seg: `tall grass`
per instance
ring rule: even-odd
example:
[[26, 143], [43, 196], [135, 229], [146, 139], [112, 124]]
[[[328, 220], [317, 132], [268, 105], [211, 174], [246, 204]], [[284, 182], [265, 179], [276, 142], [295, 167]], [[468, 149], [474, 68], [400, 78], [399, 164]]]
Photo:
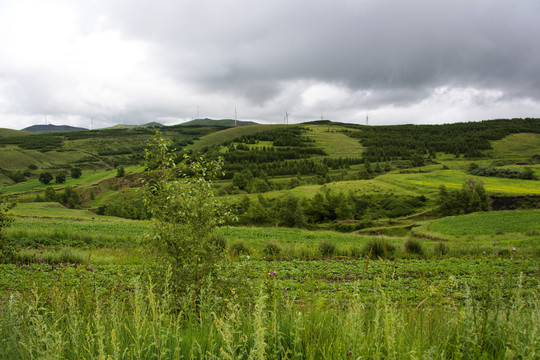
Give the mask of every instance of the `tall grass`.
[[[476, 290], [461, 283], [464, 300], [451, 306], [436, 306], [425, 299], [410, 307], [389, 299], [381, 278], [374, 279], [376, 295], [373, 302], [364, 302], [360, 289], [353, 293], [347, 304], [325, 301], [314, 293], [308, 298], [298, 298], [291, 294], [284, 296], [274, 288], [271, 275], [254, 281], [255, 302], [248, 301], [232, 292], [226, 299], [216, 300], [210, 288], [195, 311], [191, 304], [189, 293], [182, 296], [179, 302], [166, 286], [156, 287], [151, 278], [143, 275], [131, 281], [127, 288], [96, 288], [87, 283], [75, 288], [58, 285], [45, 289], [36, 284], [31, 292], [9, 294], [2, 302], [0, 313], [0, 353], [7, 359], [26, 359], [30, 358], [63, 359], [95, 358], [100, 359], [139, 359], [144, 358], [175, 359], [407, 359], [536, 358], [540, 357], [540, 327], [539, 290], [523, 289], [521, 282], [508, 279], [486, 279], [484, 290]], [[515, 288], [510, 297], [501, 290], [507, 285]], [[181, 307], [171, 307], [173, 303], [180, 303]]]

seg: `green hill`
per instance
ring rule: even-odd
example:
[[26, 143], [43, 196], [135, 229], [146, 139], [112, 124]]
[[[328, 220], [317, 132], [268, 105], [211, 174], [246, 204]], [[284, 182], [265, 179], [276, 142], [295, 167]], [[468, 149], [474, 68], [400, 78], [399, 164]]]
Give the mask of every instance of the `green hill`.
[[38, 134], [43, 134], [61, 132], [80, 131], [84, 131], [89, 129], [79, 127], [75, 127], [67, 125], [54, 125], [50, 124], [48, 125], [34, 125], [23, 129], [23, 131], [25, 131]]
[[[43, 196], [46, 187], [37, 180], [44, 170], [55, 176], [61, 172], [67, 175], [66, 185], [52, 184], [59, 191], [67, 185], [75, 187], [82, 195], [81, 208], [98, 210], [107, 215], [140, 214], [129, 209], [140, 206], [140, 188], [146, 146], [158, 127], [162, 136], [169, 139], [180, 153], [204, 154], [207, 159], [224, 158], [223, 177], [215, 183], [216, 193], [226, 201], [237, 204], [241, 221], [248, 225], [255, 225], [257, 205], [269, 209], [275, 218], [259, 220], [269, 224], [275, 224], [286, 220], [276, 220], [286, 198], [299, 198], [308, 223], [314, 227], [321, 225], [346, 231], [385, 226], [385, 218], [395, 226], [410, 225], [418, 214], [433, 214], [441, 184], [450, 190], [460, 189], [469, 175], [470, 165], [500, 169], [509, 168], [517, 172], [527, 171], [540, 178], [540, 119], [499, 120], [476, 123], [421, 126], [364, 126], [326, 121], [294, 125], [263, 125], [231, 126], [235, 120], [198, 119], [192, 122], [170, 126], [152, 123], [139, 126], [125, 125], [99, 130], [23, 135], [28, 133], [0, 129], [0, 183], [4, 186], [2, 192], [26, 201]], [[521, 178], [504, 178], [492, 176], [476, 176], [493, 199], [505, 199], [534, 208], [540, 206], [535, 200], [540, 194], [540, 181]], [[72, 167], [82, 168], [83, 177], [73, 180], [69, 173]], [[129, 169], [125, 178], [115, 178], [118, 165]]]
[[207, 118], [203, 119], [197, 119], [182, 123], [177, 125], [182, 126], [198, 126], [202, 125], [219, 126], [228, 127], [241, 126], [254, 125], [258, 125], [258, 123], [250, 121], [245, 121], [230, 119], [225, 119], [217, 120]]
[[31, 133], [26, 131], [20, 130], [16, 130], [4, 128], [0, 128], [0, 137], [8, 137], [17, 136], [30, 135]]

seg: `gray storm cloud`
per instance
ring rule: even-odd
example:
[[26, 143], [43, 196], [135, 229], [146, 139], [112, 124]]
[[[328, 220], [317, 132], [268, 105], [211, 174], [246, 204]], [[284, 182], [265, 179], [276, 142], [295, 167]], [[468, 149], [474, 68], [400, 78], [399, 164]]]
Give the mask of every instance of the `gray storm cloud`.
[[[298, 121], [316, 118], [323, 111], [330, 111], [333, 119], [339, 121], [362, 121], [359, 116], [367, 111], [387, 116], [386, 123], [483, 120], [472, 116], [498, 117], [533, 116], [540, 108], [540, 48], [535, 37], [540, 31], [540, 3], [536, 1], [402, 1], [348, 0], [298, 1], [163, 1], [155, 3], [139, 0], [72, 4], [66, 1], [55, 1], [59, 8], [68, 7], [73, 21], [71, 38], [52, 50], [64, 52], [67, 45], [89, 43], [101, 52], [100, 44], [111, 42], [107, 52], [80, 68], [68, 64], [68, 71], [60, 71], [55, 64], [32, 62], [29, 67], [14, 66], [9, 59], [0, 61], [0, 78], [12, 85], [0, 87], [0, 119], [10, 115], [53, 112], [59, 116], [87, 116], [94, 111], [114, 121], [112, 114], [122, 107], [131, 107], [135, 122], [159, 118], [186, 119], [193, 117], [195, 106], [204, 107], [206, 116], [219, 117], [231, 116], [233, 106], [238, 105], [246, 116], [259, 121], [277, 121], [285, 109], [295, 113]], [[102, 40], [90, 41], [99, 34]], [[0, 40], [6, 41], [6, 35], [0, 35]]]

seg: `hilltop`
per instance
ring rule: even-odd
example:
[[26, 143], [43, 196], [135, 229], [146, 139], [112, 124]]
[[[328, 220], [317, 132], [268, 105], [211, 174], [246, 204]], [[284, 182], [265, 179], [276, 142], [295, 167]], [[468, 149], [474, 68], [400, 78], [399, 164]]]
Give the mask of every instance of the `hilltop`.
[[239, 126], [258, 125], [258, 123], [251, 121], [245, 121], [230, 119], [224, 119], [216, 120], [208, 118], [202, 119], [197, 119], [182, 123], [177, 126], [199, 126], [203, 125], [229, 127]]
[[47, 125], [33, 125], [28, 127], [21, 130], [25, 131], [38, 134], [43, 134], [61, 132], [84, 131], [89, 129], [79, 127], [75, 127], [67, 125], [57, 125], [49, 124]]
[[7, 137], [13, 136], [17, 136], [28, 135], [32, 133], [26, 131], [20, 130], [16, 130], [5, 128], [0, 128], [0, 136]]

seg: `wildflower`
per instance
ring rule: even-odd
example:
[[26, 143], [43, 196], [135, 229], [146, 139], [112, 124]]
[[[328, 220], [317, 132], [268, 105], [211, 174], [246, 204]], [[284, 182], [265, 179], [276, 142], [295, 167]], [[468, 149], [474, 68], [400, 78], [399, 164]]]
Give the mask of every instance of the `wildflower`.
[[267, 274], [272, 276], [276, 274], [274, 273], [276, 272], [272, 271]]
[[349, 349], [349, 350], [346, 357], [349, 358], [352, 354], [352, 349]]
[[516, 251], [515, 247], [514, 247], [510, 249], [510, 252], [514, 253]]
[[484, 249], [483, 254], [486, 254], [486, 251]]
[[497, 241], [494, 241], [493, 245], [496, 246], [497, 245]]
[[52, 298], [52, 296], [49, 296], [48, 299], [51, 300]]

